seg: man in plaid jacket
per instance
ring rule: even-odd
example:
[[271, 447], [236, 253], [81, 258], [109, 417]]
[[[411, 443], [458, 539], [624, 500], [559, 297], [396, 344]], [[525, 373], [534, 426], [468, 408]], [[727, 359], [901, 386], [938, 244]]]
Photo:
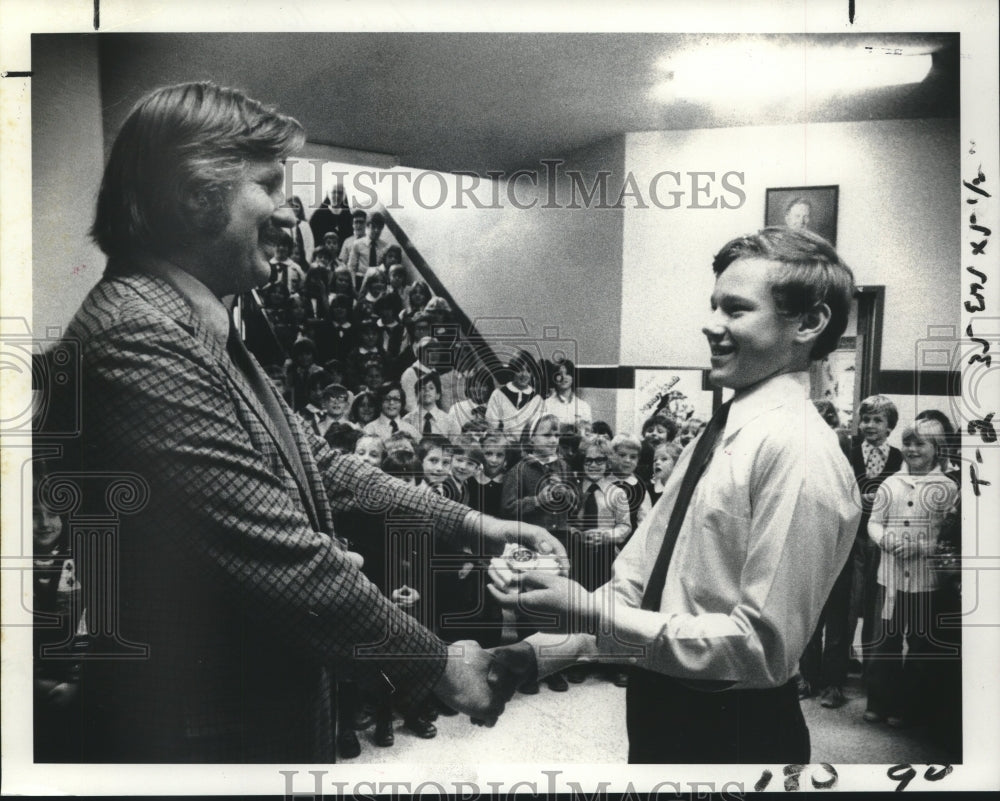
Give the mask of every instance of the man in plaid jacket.
[[310, 434], [287, 407], [236, 334], [225, 299], [267, 282], [276, 241], [296, 220], [285, 202], [283, 161], [304, 139], [299, 123], [235, 91], [202, 82], [158, 89], [135, 106], [115, 141], [102, 183], [92, 235], [109, 259], [104, 277], [88, 296], [66, 332], [82, 352], [82, 468], [89, 473], [130, 473], [149, 490], [144, 508], [122, 516], [117, 541], [117, 637], [149, 647], [147, 659], [88, 659], [81, 683], [83, 726], [80, 759], [91, 761], [329, 762], [334, 760], [334, 682], [343, 677], [389, 694], [405, 710], [433, 693], [445, 703], [485, 722], [495, 720], [512, 689], [490, 679], [491, 657], [472, 642], [450, 648], [390, 603], [359, 571], [360, 559], [334, 534], [333, 513], [360, 507], [433, 520], [434, 536], [460, 541], [464, 537], [522, 540], [543, 551], [561, 549], [543, 530], [488, 518], [436, 495], [393, 479], [352, 456], [335, 456], [323, 440]]

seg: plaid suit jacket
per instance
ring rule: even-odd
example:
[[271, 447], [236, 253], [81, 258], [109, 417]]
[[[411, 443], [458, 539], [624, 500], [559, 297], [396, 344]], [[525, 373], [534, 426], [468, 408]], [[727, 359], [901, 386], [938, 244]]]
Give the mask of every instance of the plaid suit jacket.
[[87, 471], [132, 472], [148, 485], [150, 499], [143, 509], [121, 517], [117, 541], [118, 579], [113, 600], [119, 637], [150, 646], [149, 659], [87, 661], [81, 686], [85, 760], [98, 761], [330, 762], [334, 760], [333, 672], [363, 682], [373, 678], [394, 688], [396, 701], [412, 704], [425, 696], [443, 671], [447, 646], [391, 604], [353, 565], [333, 531], [333, 513], [361, 508], [434, 520], [437, 533], [454, 538], [463, 526], [467, 508], [389, 477], [351, 456], [334, 456], [323, 440], [308, 433], [280, 398], [306, 473], [301, 487], [266, 412], [220, 342], [170, 283], [150, 275], [118, 272], [104, 277], [87, 298], [65, 334], [80, 343], [83, 369], [82, 468]]

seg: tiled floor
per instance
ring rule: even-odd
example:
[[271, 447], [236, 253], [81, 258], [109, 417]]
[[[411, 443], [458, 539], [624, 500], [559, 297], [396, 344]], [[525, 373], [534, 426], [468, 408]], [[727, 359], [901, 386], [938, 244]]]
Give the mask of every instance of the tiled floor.
[[[403, 728], [401, 720], [396, 722], [395, 746], [381, 749], [372, 742], [373, 728], [359, 733], [363, 750], [354, 763], [445, 763], [456, 764], [503, 763], [531, 763], [624, 764], [627, 758], [627, 739], [624, 720], [625, 690], [592, 675], [581, 685], [571, 685], [567, 693], [555, 693], [542, 683], [538, 696], [516, 695], [494, 729], [473, 726], [464, 716], [437, 718], [438, 737], [423, 741]], [[846, 689], [850, 702], [839, 710], [823, 709], [815, 697], [801, 703], [812, 738], [812, 763], [848, 764], [941, 763], [952, 761], [937, 747], [929, 742], [924, 730], [895, 730], [885, 725], [863, 722], [864, 696], [859, 680], [854, 678]]]

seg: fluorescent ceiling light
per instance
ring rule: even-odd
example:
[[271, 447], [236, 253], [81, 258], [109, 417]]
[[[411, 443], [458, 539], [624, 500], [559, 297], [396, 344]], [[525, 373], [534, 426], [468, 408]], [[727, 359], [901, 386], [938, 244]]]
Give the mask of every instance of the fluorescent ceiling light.
[[777, 45], [769, 41], [742, 40], [722, 45], [706, 45], [699, 49], [686, 51], [660, 61], [656, 67], [666, 77], [651, 89], [650, 97], [666, 102], [676, 99], [720, 100], [740, 104], [768, 99], [791, 97], [816, 97], [844, 94], [880, 87], [921, 82], [932, 68], [931, 53], [884, 47]]

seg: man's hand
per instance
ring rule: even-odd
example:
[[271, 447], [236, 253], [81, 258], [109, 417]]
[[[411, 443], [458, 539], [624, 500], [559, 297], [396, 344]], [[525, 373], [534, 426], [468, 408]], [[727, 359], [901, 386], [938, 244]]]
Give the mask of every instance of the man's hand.
[[526, 642], [522, 641], [510, 645], [493, 648], [489, 652], [494, 658], [489, 677], [490, 686], [506, 700], [510, 700], [517, 688], [531, 681], [538, 681], [538, 667], [534, 648]]
[[567, 553], [562, 543], [546, 530], [539, 526], [516, 521], [502, 520], [482, 514], [482, 531], [485, 538], [502, 545], [511, 542], [519, 543], [538, 553], [555, 557], [560, 565], [560, 572], [564, 575], [568, 573], [569, 566]]
[[506, 694], [506, 683], [497, 678], [491, 679], [494, 669], [494, 657], [473, 640], [464, 640], [450, 645], [445, 671], [434, 688], [433, 693], [447, 705], [470, 716], [475, 724], [493, 726], [511, 694]]
[[490, 575], [492, 582], [487, 588], [503, 607], [517, 611], [532, 613], [556, 613], [559, 617], [559, 631], [571, 633], [591, 631], [597, 619], [597, 603], [594, 595], [578, 583], [564, 576], [542, 570], [504, 572], [491, 568]]

